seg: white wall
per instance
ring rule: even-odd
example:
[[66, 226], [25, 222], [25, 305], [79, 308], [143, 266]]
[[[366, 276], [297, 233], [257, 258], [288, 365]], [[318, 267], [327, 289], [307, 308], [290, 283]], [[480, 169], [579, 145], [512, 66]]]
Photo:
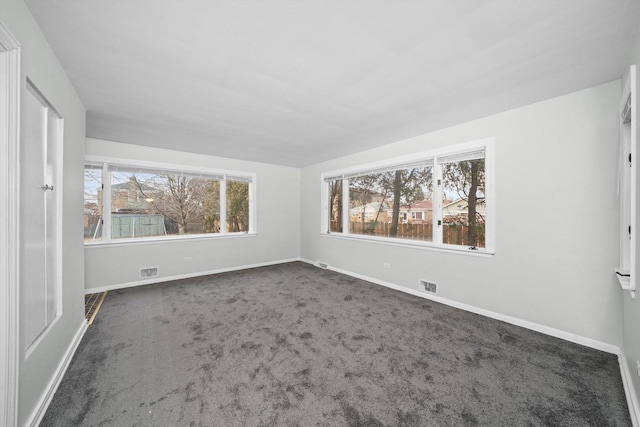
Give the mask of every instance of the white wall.
[[[58, 111], [64, 119], [63, 225], [62, 262], [62, 315], [27, 359], [22, 351], [20, 358], [18, 424], [23, 426], [40, 407], [59, 366], [84, 321], [83, 305], [84, 276], [83, 269], [82, 194], [85, 123], [85, 109], [25, 4], [20, 0], [0, 0], [0, 19], [22, 45], [22, 68], [21, 89], [24, 101], [27, 76]], [[21, 312], [21, 324], [27, 313]]]
[[[253, 265], [299, 258], [300, 226], [300, 170], [295, 168], [202, 155], [88, 138], [86, 144], [87, 154], [92, 155], [159, 162], [182, 165], [256, 173], [257, 225], [257, 235], [225, 238], [216, 237], [205, 239], [105, 245], [89, 245], [85, 246], [86, 289], [91, 290], [139, 283], [139, 269], [145, 267], [159, 267], [159, 280]], [[191, 262], [185, 264], [184, 257], [191, 257]]]
[[[334, 267], [415, 290], [420, 278], [439, 282], [440, 297], [596, 341], [612, 348], [622, 344], [622, 294], [612, 271], [618, 263], [618, 199], [616, 195], [617, 176], [618, 124], [617, 116], [620, 81], [607, 84], [513, 110], [356, 154], [304, 168], [302, 174], [301, 219], [302, 235], [301, 258], [325, 262]], [[495, 137], [495, 254], [491, 259], [322, 236], [320, 232], [321, 198], [320, 173], [487, 137]], [[383, 269], [383, 263], [391, 263], [391, 269]]]
[[[632, 386], [635, 393], [636, 399], [640, 398], [640, 380], [636, 366], [637, 361], [640, 361], [640, 289], [636, 289], [636, 299], [631, 299], [629, 293], [625, 292], [624, 303], [623, 355], [623, 359], [627, 366], [628, 371], [632, 380]], [[628, 59], [627, 68], [623, 81], [625, 81], [628, 74], [628, 66], [635, 64], [639, 74], [640, 70], [640, 28], [637, 28], [635, 33], [633, 45]], [[635, 116], [636, 120], [640, 120], [640, 112], [636, 109]], [[636, 406], [637, 416], [640, 419], [640, 407]], [[640, 247], [636, 252], [636, 256], [640, 257]], [[636, 279], [636, 286], [640, 286], [640, 280]], [[636, 106], [640, 106], [640, 104], [636, 96]], [[639, 87], [640, 81], [636, 81], [636, 88]], [[636, 260], [637, 265], [640, 265], [640, 260]], [[640, 203], [640, 196], [636, 198]], [[640, 125], [636, 128], [640, 130]], [[640, 141], [636, 141], [637, 146]], [[635, 405], [639, 405], [638, 400]], [[636, 188], [640, 191], [640, 187]], [[636, 237], [640, 237], [637, 233]]]

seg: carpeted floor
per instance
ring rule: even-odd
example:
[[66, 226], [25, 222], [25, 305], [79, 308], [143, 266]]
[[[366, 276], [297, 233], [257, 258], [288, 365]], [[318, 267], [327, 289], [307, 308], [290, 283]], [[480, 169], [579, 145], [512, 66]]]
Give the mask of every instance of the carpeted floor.
[[109, 292], [93, 325], [89, 328], [42, 422], [43, 426], [461, 426], [469, 425], [504, 426], [631, 426], [616, 356], [611, 355], [302, 263], [291, 263]]

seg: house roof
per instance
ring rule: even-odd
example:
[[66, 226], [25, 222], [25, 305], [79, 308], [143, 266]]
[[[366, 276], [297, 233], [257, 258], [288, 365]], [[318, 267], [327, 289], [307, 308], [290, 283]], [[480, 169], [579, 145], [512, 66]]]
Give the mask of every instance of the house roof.
[[[457, 207], [458, 204], [462, 204], [461, 208], [462, 207], [466, 208], [468, 204], [468, 200], [461, 198], [459, 198], [455, 200], [450, 202], [443, 205], [443, 209], [454, 205]], [[477, 204], [484, 204], [485, 202], [485, 198], [483, 197], [477, 199]]]
[[[112, 190], [126, 190], [128, 191], [130, 189], [131, 181], [128, 181], [117, 184], [112, 184], [111, 187]], [[157, 189], [143, 183], [139, 183], [135, 185], [137, 191], [138, 187], [138, 186], [144, 191], [157, 191]]]
[[382, 203], [374, 202], [372, 203], [364, 204], [353, 208], [349, 211], [353, 214], [360, 213], [364, 210], [365, 211], [371, 211], [376, 212], [380, 210], [380, 212], [385, 212], [389, 207], [386, 203]]
[[419, 210], [432, 210], [433, 208], [433, 202], [430, 200], [423, 200], [416, 202], [409, 205], [401, 205], [400, 208], [403, 209], [416, 211]]

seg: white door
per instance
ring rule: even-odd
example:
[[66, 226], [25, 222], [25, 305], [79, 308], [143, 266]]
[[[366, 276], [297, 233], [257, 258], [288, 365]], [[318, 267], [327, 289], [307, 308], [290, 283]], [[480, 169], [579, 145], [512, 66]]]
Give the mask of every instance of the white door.
[[21, 312], [24, 349], [29, 349], [55, 318], [59, 310], [59, 285], [57, 275], [58, 256], [57, 245], [58, 238], [57, 215], [58, 194], [60, 189], [56, 181], [58, 161], [58, 141], [61, 128], [61, 120], [55, 111], [32, 86], [26, 91], [23, 121], [23, 136], [21, 140], [21, 204], [20, 208], [21, 236]]

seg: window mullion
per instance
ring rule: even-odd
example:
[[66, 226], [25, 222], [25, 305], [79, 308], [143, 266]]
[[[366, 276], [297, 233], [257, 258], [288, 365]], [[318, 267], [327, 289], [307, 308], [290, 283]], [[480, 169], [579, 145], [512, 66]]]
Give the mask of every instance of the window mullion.
[[226, 218], [227, 210], [226, 194], [227, 180], [226, 175], [224, 181], [220, 181], [220, 234], [223, 235], [227, 233], [227, 222]]
[[254, 206], [255, 204], [255, 180], [252, 180], [249, 184], [249, 224], [248, 233], [256, 233], [256, 229], [257, 227], [255, 213], [256, 210]]
[[349, 208], [350, 204], [349, 195], [349, 181], [347, 178], [343, 178], [342, 185], [342, 234], [350, 234], [350, 215]]
[[432, 239], [433, 243], [438, 245], [442, 244], [443, 226], [443, 204], [442, 167], [440, 163], [436, 162], [434, 166], [433, 173], [432, 188], [433, 186], [433, 200], [432, 204], [433, 208], [433, 217], [432, 221], [433, 225], [433, 230]]
[[328, 201], [330, 192], [330, 188], [331, 182], [328, 180], [322, 180], [321, 195], [322, 199], [322, 203], [321, 205], [323, 213], [321, 217], [321, 233], [330, 233], [330, 209]]
[[109, 242], [111, 238], [111, 174], [109, 171], [109, 166], [107, 163], [103, 163], [102, 172], [102, 235], [102, 242]]

